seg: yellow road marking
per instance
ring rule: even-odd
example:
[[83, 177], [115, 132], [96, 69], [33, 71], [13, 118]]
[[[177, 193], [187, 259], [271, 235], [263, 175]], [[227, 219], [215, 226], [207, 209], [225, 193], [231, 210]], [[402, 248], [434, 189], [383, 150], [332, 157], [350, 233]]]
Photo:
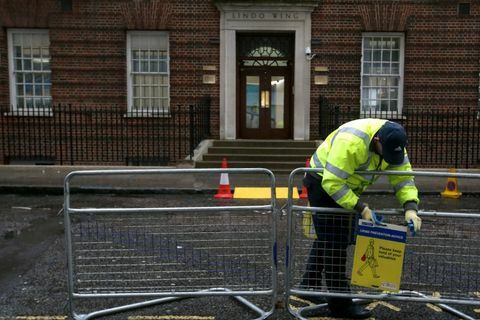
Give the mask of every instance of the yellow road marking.
[[442, 312], [443, 310], [439, 307], [430, 303], [427, 303], [426, 306], [431, 309], [437, 312]]
[[[235, 187], [234, 199], [267, 199], [271, 197], [271, 188], [267, 187]], [[288, 196], [288, 187], [277, 187], [275, 190], [277, 199], [286, 199]], [[293, 188], [292, 191], [293, 191], [292, 198], [297, 200], [299, 197], [297, 188]]]
[[162, 316], [131, 316], [127, 318], [130, 320], [214, 320], [215, 318], [216, 317], [208, 316], [181, 316], [169, 315], [166, 315]]
[[401, 311], [401, 309], [391, 304], [384, 301], [375, 301], [371, 303], [365, 308], [371, 310], [375, 309], [378, 305], [381, 305], [390, 309], [397, 312]]
[[300, 298], [296, 296], [290, 296], [290, 300], [291, 300], [299, 302], [310, 305], [314, 305], [311, 301]]
[[[326, 317], [309, 317], [305, 319], [312, 320], [333, 320], [336, 318]], [[289, 306], [293, 312], [298, 312], [299, 308], [294, 306], [291, 304]], [[297, 298], [298, 300], [294, 299], [297, 301], [303, 300], [299, 298]], [[295, 296], [290, 296], [293, 297]]]

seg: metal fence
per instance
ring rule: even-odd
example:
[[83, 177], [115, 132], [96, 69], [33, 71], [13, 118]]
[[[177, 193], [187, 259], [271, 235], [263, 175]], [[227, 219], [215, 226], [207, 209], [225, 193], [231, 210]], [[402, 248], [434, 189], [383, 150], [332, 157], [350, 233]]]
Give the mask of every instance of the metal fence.
[[[68, 286], [71, 312], [75, 319], [86, 319], [167, 302], [180, 298], [214, 296], [231, 296], [258, 315], [258, 319], [265, 319], [273, 312], [276, 292], [276, 270], [275, 179], [271, 171], [264, 169], [145, 169], [141, 170], [129, 170], [79, 171], [71, 173], [65, 179], [64, 215], [68, 270]], [[261, 205], [203, 206], [179, 207], [110, 207], [78, 208], [72, 207], [70, 187], [73, 179], [85, 183], [89, 178], [133, 175], [137, 178], [142, 175], [158, 175], [160, 180], [162, 174], [189, 175], [202, 174], [238, 173], [259, 174], [266, 177], [270, 183], [271, 195], [269, 203]], [[152, 297], [156, 299], [109, 308], [79, 313], [76, 304], [80, 300], [96, 301], [107, 298], [113, 299], [136, 298]], [[242, 296], [262, 296], [268, 298], [271, 309], [266, 312]]]
[[[292, 171], [289, 180], [288, 219], [288, 239], [287, 247], [289, 255], [287, 267], [286, 292], [287, 300], [294, 296], [343, 297], [372, 300], [389, 300], [432, 303], [464, 319], [475, 319], [447, 305], [449, 303], [471, 305], [480, 305], [480, 243], [478, 232], [480, 228], [480, 212], [465, 213], [455, 212], [420, 211], [419, 215], [423, 220], [421, 232], [413, 237], [408, 236], [403, 263], [403, 273], [399, 292], [386, 292], [381, 290], [355, 286], [351, 286], [351, 291], [346, 289], [351, 283], [341, 283], [352, 277], [353, 252], [345, 249], [345, 255], [341, 254], [340, 247], [347, 248], [352, 239], [329, 239], [327, 234], [324, 239], [313, 239], [304, 235], [304, 214], [312, 212], [321, 214], [319, 218], [335, 222], [335, 228], [340, 228], [338, 222], [343, 221], [342, 228], [350, 226], [349, 221], [355, 221], [355, 213], [348, 210], [294, 205], [292, 198], [293, 176], [306, 171], [316, 172], [322, 169], [298, 169]], [[373, 173], [387, 175], [402, 175], [441, 177], [456, 177], [480, 179], [480, 174], [462, 174], [427, 172], [416, 171], [412, 172], [393, 172], [386, 171]], [[403, 210], [379, 210], [376, 212], [385, 215], [386, 222], [398, 225], [404, 224]], [[303, 314], [319, 306], [293, 309], [289, 303], [289, 312], [299, 319], [306, 319]], [[309, 281], [307, 286], [302, 281], [306, 277], [313, 277], [310, 270], [307, 274], [306, 269], [316, 270], [317, 281]], [[341, 277], [335, 276], [337, 272], [345, 272], [349, 275]], [[333, 224], [325, 232], [335, 232]], [[307, 268], [307, 264], [316, 264], [315, 268]], [[335, 257], [331, 257], [332, 253], [329, 248], [333, 248]], [[322, 265], [325, 269], [322, 274], [320, 270]], [[369, 268], [363, 272], [373, 272]]]
[[98, 109], [68, 105], [60, 105], [50, 110], [19, 110], [14, 113], [0, 114], [0, 160], [3, 164], [22, 163], [72, 165], [87, 164], [140, 165], [162, 165], [174, 163], [193, 155], [193, 151], [200, 141], [210, 136], [210, 99], [203, 99], [199, 104], [185, 106], [172, 106], [167, 112], [157, 112], [153, 110], [146, 110], [126, 112], [120, 108]]
[[[403, 125], [407, 132], [409, 140], [408, 150], [410, 160], [414, 166], [431, 167], [475, 168], [480, 166], [480, 119], [477, 111], [458, 107], [447, 110], [418, 109], [412, 108], [404, 110], [400, 113], [392, 112], [387, 115], [386, 112], [371, 110], [361, 116], [367, 118], [387, 118]], [[343, 123], [360, 118], [359, 108], [351, 107], [339, 107], [329, 103], [327, 99], [320, 98], [320, 112], [319, 135], [322, 140], [331, 132]]]

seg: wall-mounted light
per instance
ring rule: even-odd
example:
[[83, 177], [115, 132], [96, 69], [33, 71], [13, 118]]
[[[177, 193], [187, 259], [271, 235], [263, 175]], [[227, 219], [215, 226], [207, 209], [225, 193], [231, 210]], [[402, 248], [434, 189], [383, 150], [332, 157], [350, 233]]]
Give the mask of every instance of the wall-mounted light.
[[311, 48], [307, 46], [305, 49], [305, 53], [307, 61], [308, 60], [312, 60], [316, 55], [317, 54], [312, 53]]

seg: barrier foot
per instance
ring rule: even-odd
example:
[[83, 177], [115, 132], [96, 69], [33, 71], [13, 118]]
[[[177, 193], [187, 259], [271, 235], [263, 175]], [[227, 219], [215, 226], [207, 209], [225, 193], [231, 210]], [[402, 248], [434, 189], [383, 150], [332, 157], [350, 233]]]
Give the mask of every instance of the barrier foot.
[[[97, 311], [87, 314], [79, 314], [73, 313], [73, 319], [78, 320], [86, 320], [108, 315], [124, 312], [156, 305], [183, 299], [192, 298], [196, 298], [193, 296], [181, 296], [177, 297], [168, 297], [156, 299], [129, 304]], [[273, 312], [273, 308], [269, 311], [265, 311], [254, 304], [248, 300], [241, 296], [231, 296], [244, 305], [259, 315], [259, 317], [251, 320], [260, 320], [267, 319]], [[211, 289], [202, 290], [199, 292], [209, 292], [214, 291], [231, 292], [233, 291], [228, 289], [222, 288], [213, 288]]]
[[187, 297], [165, 297], [167, 298], [162, 298], [130, 304], [96, 311], [88, 314], [73, 314], [73, 318], [76, 320], [86, 320], [102, 316], [109, 315], [132, 310], [146, 307], [167, 302], [169, 302], [181, 299], [185, 299]]
[[[445, 311], [450, 313], [455, 316], [462, 319], [470, 320], [474, 320], [477, 318], [474, 318], [448, 305], [441, 303], [433, 303]], [[414, 294], [424, 298], [427, 298], [428, 296], [419, 292], [413, 291], [401, 291], [400, 294], [407, 293]]]

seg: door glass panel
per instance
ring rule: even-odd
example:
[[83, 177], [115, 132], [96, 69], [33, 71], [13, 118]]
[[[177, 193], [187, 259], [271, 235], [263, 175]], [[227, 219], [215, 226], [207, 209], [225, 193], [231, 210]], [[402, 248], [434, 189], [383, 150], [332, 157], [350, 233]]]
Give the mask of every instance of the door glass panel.
[[259, 112], [260, 108], [259, 104], [260, 98], [260, 76], [247, 76], [246, 79], [246, 128], [259, 128]]
[[284, 95], [285, 89], [284, 85], [285, 79], [283, 76], [272, 76], [271, 79], [271, 128], [281, 129], [284, 128]]

